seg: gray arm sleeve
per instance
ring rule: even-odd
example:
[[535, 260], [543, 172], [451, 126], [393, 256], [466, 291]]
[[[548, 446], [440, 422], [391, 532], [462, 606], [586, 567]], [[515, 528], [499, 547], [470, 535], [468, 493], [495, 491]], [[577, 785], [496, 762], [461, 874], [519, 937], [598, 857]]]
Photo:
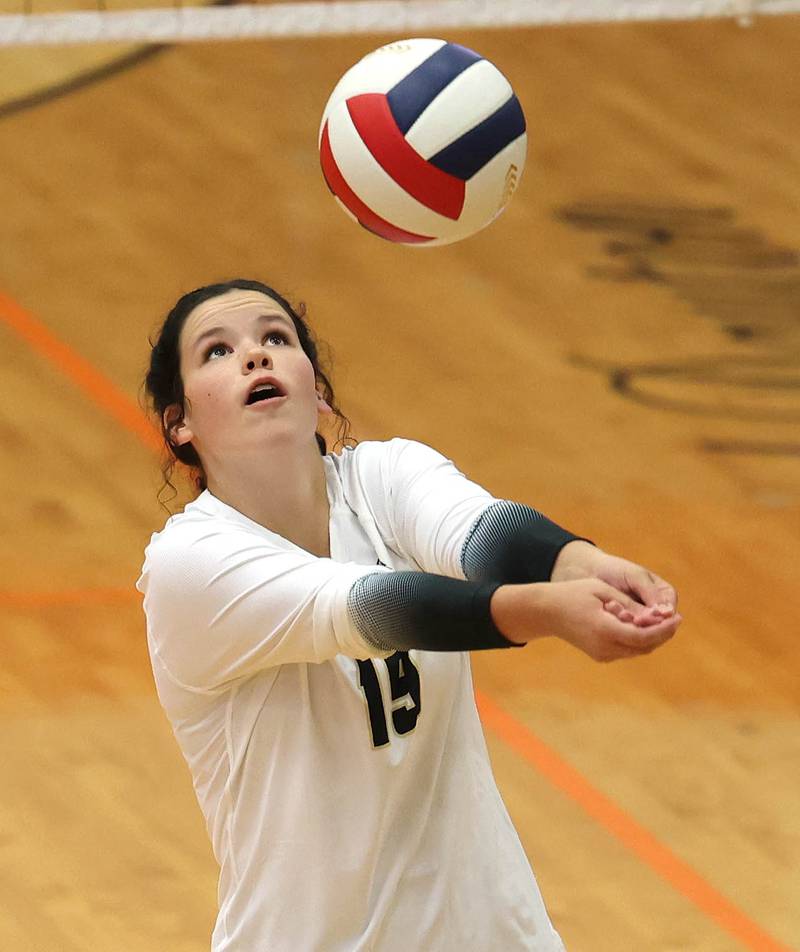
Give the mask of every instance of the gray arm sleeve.
[[485, 510], [472, 527], [464, 543], [461, 559], [466, 581], [424, 572], [405, 571], [369, 574], [358, 578], [350, 589], [347, 604], [348, 613], [363, 639], [381, 650], [466, 651], [519, 646], [506, 639], [493, 623], [490, 612], [490, 600], [495, 590], [503, 584], [548, 581], [558, 553], [566, 543], [582, 538], [570, 533], [528, 506], [500, 500]]
[[569, 542], [577, 540], [588, 541], [565, 530], [531, 507], [508, 501], [498, 501], [484, 510], [472, 527], [462, 547], [461, 562], [465, 577], [473, 581], [513, 584], [549, 581], [558, 553]]
[[490, 612], [490, 600], [499, 583], [476, 583], [423, 572], [400, 571], [365, 575], [356, 580], [348, 595], [348, 612], [358, 631], [365, 640], [381, 650], [399, 650], [464, 651], [515, 646], [494, 625]]

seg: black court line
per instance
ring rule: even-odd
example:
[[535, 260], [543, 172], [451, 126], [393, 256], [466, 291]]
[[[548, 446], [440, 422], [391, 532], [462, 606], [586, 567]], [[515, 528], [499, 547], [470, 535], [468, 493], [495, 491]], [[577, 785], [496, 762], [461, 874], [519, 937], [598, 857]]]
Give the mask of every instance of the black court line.
[[721, 440], [708, 438], [701, 441], [699, 445], [702, 450], [710, 453], [736, 455], [783, 456], [795, 456], [800, 458], [800, 443], [782, 442], [773, 442], [737, 440]]
[[0, 104], [0, 120], [58, 99], [131, 68], [170, 47], [171, 44], [156, 44], [143, 47], [101, 66], [73, 76], [66, 80], [24, 96]]
[[[56, 100], [93, 84], [104, 80], [146, 61], [165, 50], [172, 48], [176, 44], [148, 44], [103, 65], [73, 76], [66, 80], [27, 95], [0, 104], [0, 120], [16, 114]], [[238, 0], [215, 0], [208, 6], [230, 6], [235, 4]]]

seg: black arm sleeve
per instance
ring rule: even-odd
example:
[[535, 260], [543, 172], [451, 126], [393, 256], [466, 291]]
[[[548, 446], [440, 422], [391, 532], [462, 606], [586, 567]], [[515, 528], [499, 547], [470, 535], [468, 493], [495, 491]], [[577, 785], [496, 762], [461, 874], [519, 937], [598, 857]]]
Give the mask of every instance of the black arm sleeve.
[[484, 649], [515, 647], [494, 625], [490, 612], [490, 598], [500, 583], [475, 583], [422, 572], [399, 571], [366, 575], [356, 580], [348, 595], [348, 612], [357, 629], [364, 639], [381, 650], [397, 650], [466, 651]]
[[578, 540], [589, 541], [569, 532], [530, 507], [509, 501], [499, 501], [490, 506], [479, 516], [469, 533], [462, 548], [461, 562], [465, 577], [473, 581], [487, 582], [492, 581], [507, 584], [549, 581], [558, 553], [569, 542]]

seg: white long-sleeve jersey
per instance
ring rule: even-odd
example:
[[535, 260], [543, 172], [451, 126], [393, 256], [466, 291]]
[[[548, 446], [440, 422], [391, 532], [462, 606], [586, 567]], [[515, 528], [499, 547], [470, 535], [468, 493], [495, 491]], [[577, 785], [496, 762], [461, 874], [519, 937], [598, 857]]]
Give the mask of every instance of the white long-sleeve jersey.
[[460, 556], [468, 531], [494, 499], [431, 447], [396, 438], [387, 442], [367, 442], [324, 459], [330, 510], [330, 558], [318, 558], [253, 521], [205, 491], [150, 539], [137, 587], [144, 595], [148, 643], [158, 694], [189, 767], [220, 869], [218, 916], [212, 938], [212, 952], [557, 952], [564, 947], [548, 919], [537, 884], [494, 781], [474, 700], [468, 653], [415, 651], [390, 655], [365, 642], [347, 612], [347, 597], [355, 580], [366, 573], [415, 570], [464, 579]]

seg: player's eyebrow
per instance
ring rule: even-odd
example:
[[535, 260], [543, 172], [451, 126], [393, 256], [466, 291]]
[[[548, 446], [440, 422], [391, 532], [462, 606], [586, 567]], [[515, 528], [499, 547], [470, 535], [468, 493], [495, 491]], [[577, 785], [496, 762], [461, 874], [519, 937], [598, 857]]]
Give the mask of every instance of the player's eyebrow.
[[[215, 326], [204, 331], [193, 343], [191, 349], [194, 351], [198, 349], [204, 341], [210, 338], [224, 335], [228, 329], [220, 326]], [[261, 314], [255, 320], [265, 322], [277, 322], [296, 332], [296, 329], [293, 322], [282, 314], [277, 313]]]

